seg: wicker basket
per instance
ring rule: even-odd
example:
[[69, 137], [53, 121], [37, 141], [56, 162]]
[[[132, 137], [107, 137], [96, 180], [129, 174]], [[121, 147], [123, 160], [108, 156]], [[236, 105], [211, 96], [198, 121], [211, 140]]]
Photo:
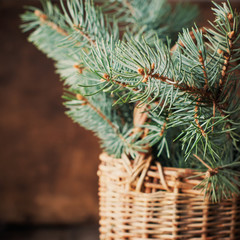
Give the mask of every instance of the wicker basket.
[[210, 240], [240, 240], [240, 197], [235, 197], [231, 200], [215, 204], [205, 200], [202, 192], [192, 189], [201, 181], [200, 177], [192, 179], [186, 178], [196, 173], [188, 169], [164, 168], [158, 163], [153, 165], [150, 159], [146, 159], [142, 166], [133, 166], [126, 156], [121, 159], [115, 159], [103, 153], [100, 157], [101, 161], [98, 174], [99, 178], [100, 216], [100, 240], [138, 240], [142, 239], [147, 240], [157, 239], [161, 240], [174, 239], [186, 239], [197, 240], [201, 239]]

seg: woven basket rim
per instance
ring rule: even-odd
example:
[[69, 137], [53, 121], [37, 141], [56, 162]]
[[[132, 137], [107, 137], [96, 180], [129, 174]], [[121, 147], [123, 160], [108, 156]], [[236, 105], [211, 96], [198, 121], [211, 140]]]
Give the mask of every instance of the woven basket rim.
[[[186, 168], [161, 167], [163, 168], [160, 172], [158, 166], [154, 166], [154, 161], [151, 166], [148, 167], [144, 174], [142, 174], [144, 171], [141, 172], [132, 179], [133, 173], [129, 172], [124, 165], [122, 158], [116, 158], [107, 154], [106, 152], [102, 152], [99, 157], [102, 163], [99, 168], [98, 174], [99, 178], [103, 172], [108, 172], [110, 180], [114, 182], [120, 186], [123, 186], [123, 193], [125, 192], [124, 188], [131, 190], [131, 194], [137, 195], [138, 194], [142, 195], [156, 196], [162, 192], [164, 192], [170, 196], [177, 193], [180, 196], [184, 196], [188, 195], [198, 199], [198, 197], [205, 196], [204, 201], [215, 203], [210, 200], [205, 192], [201, 187], [202, 182], [206, 177], [206, 172], [201, 172]], [[235, 194], [229, 198], [223, 200], [230, 200], [236, 197], [240, 197]], [[154, 178], [156, 182], [152, 182]]]
[[[206, 173], [203, 171], [201, 171], [189, 168], [185, 168], [169, 167], [163, 166], [165, 167], [162, 167], [165, 174], [178, 173], [176, 174], [180, 176], [178, 177], [184, 177], [193, 176]], [[121, 162], [122, 159], [121, 158], [117, 158], [106, 153], [107, 152], [102, 152], [99, 156], [100, 160], [107, 159], [113, 159], [117, 161]], [[154, 162], [150, 165], [149, 170], [156, 171], [157, 169], [156, 165], [152, 164], [155, 162], [153, 161]], [[204, 177], [200, 177], [201, 179]]]
[[[187, 194], [191, 194], [196, 196], [200, 195], [204, 195], [204, 192], [195, 187], [200, 184], [205, 177], [205, 173], [198, 172], [191, 169], [164, 167], [160, 170], [158, 166], [152, 165], [147, 168], [144, 175], [141, 179], [141, 175], [143, 171], [138, 174], [136, 178], [131, 179], [134, 174], [130, 171], [127, 170], [121, 158], [116, 158], [107, 154], [108, 153], [102, 152], [99, 157], [101, 161], [105, 162], [107, 170], [113, 179], [121, 184], [129, 184], [129, 185], [133, 192], [137, 192], [139, 194], [150, 194], [141, 189], [142, 187], [147, 188], [154, 188], [157, 190], [154, 192], [160, 192], [164, 191], [170, 193], [176, 192]], [[153, 183], [148, 181], [153, 178], [158, 179], [158, 183]], [[117, 179], [126, 179], [125, 183], [120, 183], [122, 180]], [[101, 175], [101, 168], [100, 170], [98, 175]], [[153, 195], [158, 193], [149, 193]], [[100, 167], [105, 168], [103, 165]], [[139, 185], [140, 178], [141, 180]], [[136, 186], [140, 185], [140, 187]]]

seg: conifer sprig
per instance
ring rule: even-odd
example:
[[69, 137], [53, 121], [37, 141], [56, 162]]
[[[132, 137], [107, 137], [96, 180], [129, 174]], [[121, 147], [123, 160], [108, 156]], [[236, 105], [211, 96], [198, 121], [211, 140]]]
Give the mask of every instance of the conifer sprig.
[[[234, 193], [238, 193], [238, 185], [235, 180], [239, 173], [240, 99], [237, 92], [239, 87], [240, 53], [240, 16], [227, 2], [222, 5], [215, 4], [214, 12], [216, 16], [215, 22], [211, 23], [211, 28], [188, 28], [197, 10], [189, 6], [182, 7], [178, 5], [173, 8], [164, 1], [152, 0], [112, 0], [108, 7], [100, 0], [100, 6], [96, 6], [90, 1], [61, 1], [61, 8], [55, 6], [49, 1], [43, 1], [43, 9], [30, 8], [22, 17], [25, 31], [32, 30], [29, 40], [56, 62], [57, 70], [68, 89], [65, 96], [68, 115], [81, 125], [93, 131], [100, 138], [105, 151], [118, 157], [124, 152], [134, 157], [140, 152], [145, 152], [152, 147], [152, 154], [167, 166], [189, 167], [206, 171], [206, 177], [198, 187], [203, 189], [207, 195], [215, 201], [229, 197]], [[144, 113], [145, 121], [137, 125], [133, 121], [134, 107], [146, 106]], [[125, 33], [121, 39], [118, 24]], [[108, 16], [104, 16], [101, 6], [103, 7]], [[180, 30], [178, 41], [176, 37]]]
[[[30, 36], [29, 40], [35, 44], [40, 49], [56, 61], [57, 70], [60, 74], [66, 85], [71, 87], [67, 90], [75, 94], [66, 94], [64, 98], [68, 100], [65, 104], [69, 109], [68, 114], [77, 122], [88, 129], [93, 130], [101, 140], [103, 148], [110, 154], [114, 154], [119, 158], [123, 151], [135, 156], [137, 151], [142, 151], [139, 147], [128, 138], [128, 133], [132, 127], [129, 118], [132, 112], [132, 107], [120, 106], [112, 111], [113, 98], [107, 93], [101, 93], [101, 98], [97, 97], [83, 97], [81, 101], [74, 96], [81, 90], [80, 85], [85, 85], [86, 78], [90, 83], [93, 76], [86, 67], [82, 58], [78, 51], [81, 50], [86, 53], [91, 46], [97, 47], [95, 43], [98, 36], [101, 39], [103, 35], [106, 41], [110, 40], [110, 35], [118, 36], [110, 30], [110, 26], [104, 19], [100, 9], [95, 9], [88, 0], [85, 4], [76, 1], [67, 3], [68, 10], [62, 2], [62, 13], [57, 7], [52, 5], [50, 1], [43, 1], [43, 10], [33, 9], [22, 16], [22, 20], [29, 23], [23, 25], [24, 30], [29, 30], [37, 28]], [[99, 105], [96, 107], [94, 102], [101, 102], [109, 96], [111, 100], [108, 106], [109, 109], [106, 114], [106, 106]], [[93, 32], [96, 27], [101, 31], [97, 37]], [[90, 93], [82, 88], [85, 95]], [[95, 91], [99, 93], [99, 89], [95, 86]], [[94, 27], [89, 21], [94, 21]], [[88, 121], [96, 118], [95, 122]], [[101, 127], [97, 125], [104, 122]], [[120, 127], [123, 121], [125, 125]], [[92, 98], [99, 100], [92, 101]], [[83, 26], [80, 29], [80, 23]], [[114, 31], [118, 31], [116, 27]]]

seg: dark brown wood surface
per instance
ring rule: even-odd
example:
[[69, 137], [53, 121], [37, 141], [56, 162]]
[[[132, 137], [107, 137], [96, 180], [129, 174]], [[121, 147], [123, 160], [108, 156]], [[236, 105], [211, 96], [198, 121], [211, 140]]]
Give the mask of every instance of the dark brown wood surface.
[[60, 223], [69, 222], [79, 222], [91, 218], [97, 219], [98, 204], [97, 193], [97, 170], [99, 150], [97, 139], [89, 132], [80, 127], [64, 114], [65, 109], [62, 105], [62, 94], [63, 88], [55, 71], [53, 62], [27, 41], [28, 34], [23, 34], [19, 28], [20, 23], [19, 14], [23, 12], [23, 4], [37, 4], [37, 1], [24, 1], [0, 1], [0, 45], [1, 49], [0, 58], [0, 86], [1, 92], [0, 96], [1, 106], [0, 129], [1, 134], [0, 141], [0, 222], [56, 222]]
[[[92, 134], [72, 122], [64, 113], [65, 109], [62, 105], [62, 85], [59, 81], [59, 76], [54, 73], [54, 64], [26, 40], [28, 34], [22, 34], [19, 28], [20, 23], [19, 14], [23, 12], [23, 5], [38, 4], [36, 0], [0, 0], [0, 96], [1, 106], [0, 131], [0, 222], [31, 223], [74, 223], [98, 218], [97, 179], [96, 173], [98, 162], [98, 155], [100, 151], [97, 140]], [[213, 18], [209, 9], [212, 3], [209, 2], [202, 4], [203, 13], [200, 17], [200, 25], [204, 23], [203, 19]], [[233, 3], [240, 9], [240, 2]]]

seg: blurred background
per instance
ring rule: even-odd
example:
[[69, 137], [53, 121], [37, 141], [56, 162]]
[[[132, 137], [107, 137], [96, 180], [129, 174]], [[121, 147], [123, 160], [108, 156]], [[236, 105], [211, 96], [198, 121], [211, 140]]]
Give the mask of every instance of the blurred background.
[[[27, 41], [28, 34], [21, 33], [19, 15], [24, 12], [23, 5], [29, 5], [40, 6], [38, 0], [0, 0], [0, 96], [1, 106], [0, 129], [1, 134], [0, 141], [0, 240], [7, 240], [81, 240], [79, 239], [90, 240], [98, 239], [98, 203], [97, 190], [98, 186], [96, 173], [98, 164], [98, 156], [101, 151], [98, 145], [98, 141], [92, 134], [72, 122], [64, 113], [65, 109], [61, 99], [63, 88], [58, 76], [54, 72], [54, 63]], [[196, 3], [200, 6], [201, 12], [199, 26], [207, 23], [206, 19], [214, 19], [210, 11], [211, 1], [190, 1]], [[240, 10], [240, 1], [232, 1], [234, 6]]]

